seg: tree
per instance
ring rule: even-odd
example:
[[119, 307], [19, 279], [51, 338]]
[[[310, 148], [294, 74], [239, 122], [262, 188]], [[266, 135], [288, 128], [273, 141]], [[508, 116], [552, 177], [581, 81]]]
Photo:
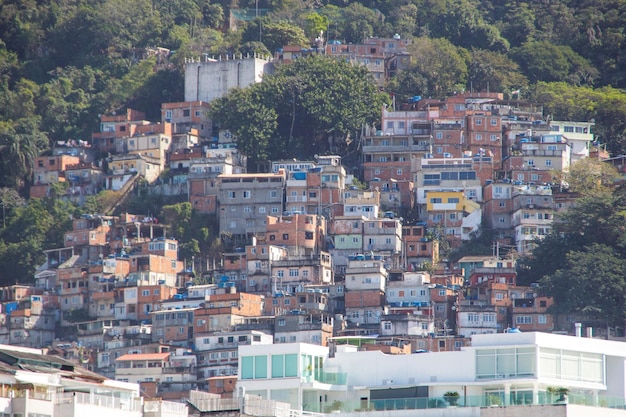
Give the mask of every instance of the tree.
[[533, 82], [542, 81], [552, 82], [565, 80], [574, 85], [592, 85], [594, 80], [598, 75], [596, 70], [583, 58], [572, 50], [569, 46], [557, 45], [548, 41], [531, 41], [523, 43], [520, 47], [511, 50], [512, 57], [516, 59], [525, 75]]
[[301, 59], [293, 63], [277, 67], [274, 75], [266, 75], [263, 82], [243, 89], [234, 89], [213, 104], [212, 116], [222, 129], [230, 130], [237, 138], [239, 148], [246, 154], [251, 168], [261, 161], [291, 157], [312, 158], [315, 153], [323, 153], [330, 149], [344, 148], [358, 135], [363, 125], [373, 123], [377, 120], [383, 104], [388, 101], [386, 95], [379, 93], [366, 68], [362, 66], [354, 66], [342, 60], [320, 55]]
[[6, 228], [7, 218], [7, 212], [9, 216], [10, 216], [13, 209], [24, 205], [25, 201], [19, 194], [15, 189], [11, 188], [2, 187], [0, 190], [0, 201], [2, 217], [2, 228]]
[[583, 314], [589, 318], [601, 320], [612, 324], [623, 323], [625, 316], [625, 301], [626, 281], [623, 273], [626, 263], [622, 257], [610, 246], [598, 244], [592, 244], [581, 250], [569, 252], [566, 257], [567, 261], [565, 268], [557, 270], [554, 274], [547, 276], [540, 280], [541, 289], [545, 294], [554, 298], [558, 312], [574, 312]]
[[594, 194], [600, 191], [609, 191], [621, 177], [617, 170], [611, 165], [605, 162], [590, 158], [586, 158], [575, 162], [570, 166], [569, 171], [565, 176], [565, 179], [569, 185], [570, 190], [584, 195], [589, 193]]
[[428, 24], [430, 35], [434, 38], [445, 38], [455, 45], [468, 49], [472, 47], [494, 51], [505, 52], [509, 49], [509, 42], [501, 36], [499, 31], [496, 27], [485, 22], [479, 10], [475, 7], [467, 0], [445, 0], [444, 10], [438, 12], [432, 13], [428, 20]]
[[216, 222], [211, 220], [210, 216], [200, 214], [194, 211], [190, 203], [187, 202], [163, 206], [160, 215], [161, 220], [169, 226], [172, 234], [179, 242], [179, 254], [181, 258], [190, 259], [197, 257], [204, 259], [208, 259], [213, 253], [215, 246], [216, 228]]
[[370, 9], [359, 3], [353, 2], [342, 10], [342, 18], [340, 30], [341, 35], [341, 39], [348, 43], [362, 43], [367, 37], [374, 36], [378, 33], [379, 17], [374, 10]]
[[259, 41], [263, 43], [271, 53], [287, 45], [308, 46], [308, 41], [303, 29], [299, 27], [284, 21], [274, 22], [270, 19], [266, 17], [259, 17], [250, 22], [246, 26], [242, 34], [242, 42], [248, 42]]
[[421, 76], [425, 81], [424, 90], [414, 92], [425, 96], [442, 97], [453, 92], [458, 85], [465, 86], [467, 79], [467, 51], [456, 47], [444, 38], [434, 39], [422, 37], [414, 40], [409, 48], [412, 64], [406, 71], [414, 74], [413, 79], [418, 81]]
[[259, 163], [268, 159], [270, 142], [276, 134], [277, 122], [277, 115], [275, 110], [262, 102], [262, 96], [260, 87], [253, 86], [246, 89], [233, 89], [225, 96], [215, 101], [211, 111], [212, 117], [221, 129], [228, 130], [237, 138], [238, 147], [248, 158], [248, 163], [252, 168]]
[[486, 50], [473, 49], [471, 52], [471, 59], [468, 68], [468, 83], [472, 90], [477, 91], [495, 91], [508, 93], [512, 91], [528, 85], [528, 81], [524, 75], [520, 72], [519, 66], [505, 55], [500, 53]]

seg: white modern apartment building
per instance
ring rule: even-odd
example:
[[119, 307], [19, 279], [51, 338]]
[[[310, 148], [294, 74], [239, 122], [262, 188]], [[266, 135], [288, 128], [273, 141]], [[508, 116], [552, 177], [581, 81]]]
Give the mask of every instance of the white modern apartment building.
[[0, 345], [0, 415], [14, 417], [109, 417], [113, 415], [120, 417], [185, 417], [189, 414], [187, 405], [165, 401], [145, 401], [140, 395], [139, 385], [112, 380], [84, 369], [56, 356], [45, 355], [41, 349], [20, 348], [6, 345]]
[[[455, 406], [446, 413], [441, 412], [435, 415], [473, 416], [484, 415], [531, 415], [527, 414], [489, 414], [484, 410], [494, 407], [527, 407], [564, 402], [583, 406], [587, 414], [540, 414], [545, 415], [626, 415], [623, 409], [626, 392], [626, 350], [622, 342], [532, 332], [472, 335], [472, 345], [453, 352], [431, 352], [406, 355], [387, 355], [377, 351], [357, 351], [355, 346], [339, 346], [333, 358], [327, 348], [299, 343], [263, 346], [240, 346], [238, 388], [241, 392], [291, 404], [292, 409], [311, 412], [332, 413], [360, 413], [395, 410], [394, 416], [416, 415], [414, 410]], [[567, 391], [567, 396], [555, 397], [554, 391]], [[457, 392], [457, 400], [449, 399], [449, 392]]]

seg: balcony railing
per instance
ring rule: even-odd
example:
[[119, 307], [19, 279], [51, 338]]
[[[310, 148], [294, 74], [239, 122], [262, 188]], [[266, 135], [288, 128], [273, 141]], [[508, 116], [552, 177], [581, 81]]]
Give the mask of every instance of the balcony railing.
[[454, 407], [458, 408], [467, 407], [499, 407], [504, 406], [508, 407], [536, 405], [568, 404], [585, 405], [604, 408], [621, 409], [626, 408], [625, 398], [597, 396], [582, 394], [569, 394], [564, 398], [544, 392], [539, 392], [534, 402], [531, 395], [512, 392], [508, 397], [501, 393], [497, 393], [473, 396], [443, 397], [403, 398], [373, 400], [367, 401], [336, 401], [331, 404], [305, 404], [303, 414], [318, 413], [327, 413], [380, 411], [429, 409]]

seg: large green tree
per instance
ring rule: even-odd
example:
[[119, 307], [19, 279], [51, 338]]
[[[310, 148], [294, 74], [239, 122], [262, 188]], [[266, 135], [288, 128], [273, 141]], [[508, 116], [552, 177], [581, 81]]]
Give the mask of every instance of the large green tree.
[[214, 103], [212, 115], [222, 129], [230, 130], [237, 138], [239, 146], [248, 157], [252, 170], [259, 161], [291, 157], [312, 158], [314, 154], [345, 147], [355, 139], [364, 125], [376, 121], [383, 104], [388, 101], [388, 97], [378, 91], [366, 68], [329, 57], [320, 55], [298, 60], [292, 64], [279, 66], [273, 75], [266, 75], [263, 82], [244, 89], [236, 89]]
[[622, 324], [626, 316], [625, 311], [626, 278], [623, 271], [626, 267], [626, 262], [615, 249], [608, 245], [592, 244], [581, 249], [569, 252], [566, 256], [566, 262], [563, 268], [541, 279], [540, 283], [542, 290], [545, 294], [553, 297], [556, 305], [555, 310], [560, 313], [580, 313], [591, 319], [598, 320], [612, 324]]

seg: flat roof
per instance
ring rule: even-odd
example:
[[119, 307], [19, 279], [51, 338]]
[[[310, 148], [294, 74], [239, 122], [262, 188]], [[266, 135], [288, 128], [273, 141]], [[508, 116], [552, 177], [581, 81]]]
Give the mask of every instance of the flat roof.
[[172, 352], [166, 352], [164, 353], [157, 353], [135, 354], [127, 354], [123, 355], [116, 359], [116, 361], [122, 361], [145, 360], [164, 360], [168, 359]]

